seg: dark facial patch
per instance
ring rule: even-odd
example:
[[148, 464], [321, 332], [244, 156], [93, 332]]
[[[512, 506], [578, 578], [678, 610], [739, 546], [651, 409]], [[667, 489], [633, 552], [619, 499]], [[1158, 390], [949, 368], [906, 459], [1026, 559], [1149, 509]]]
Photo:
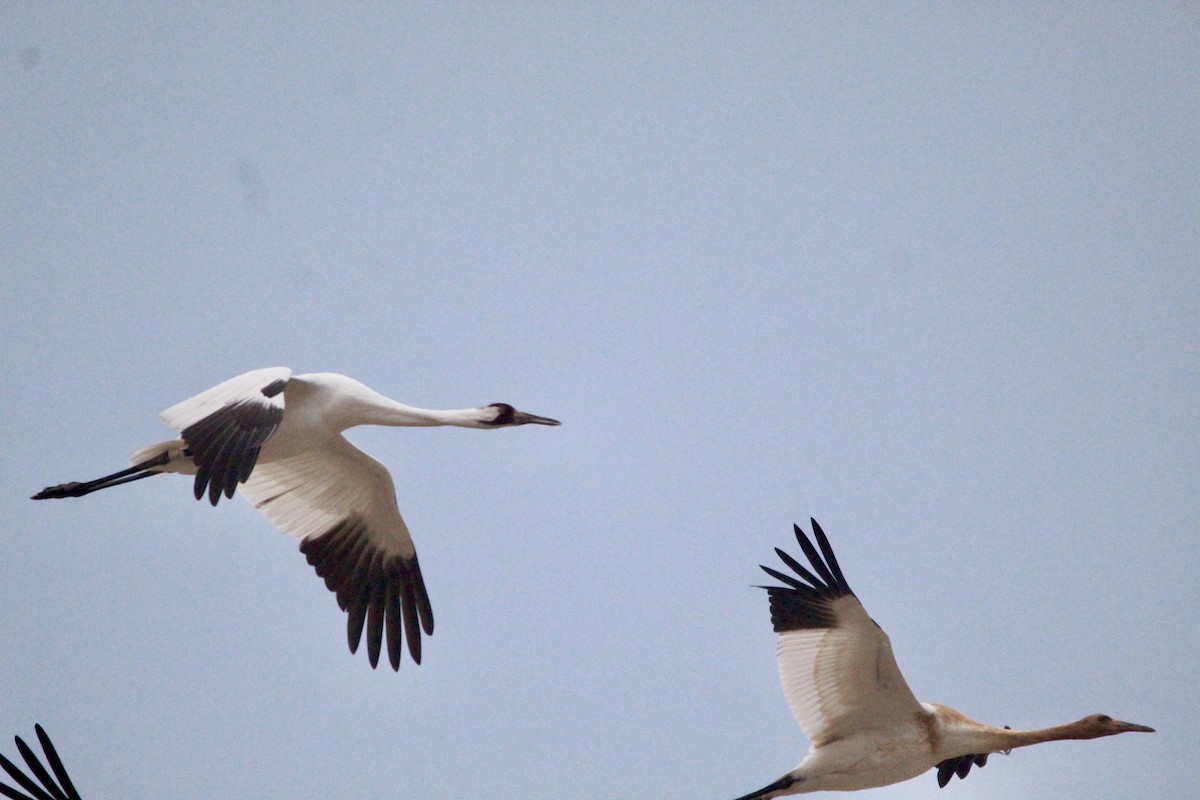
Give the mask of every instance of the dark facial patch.
[[511, 405], [503, 403], [494, 403], [488, 406], [499, 409], [499, 413], [495, 420], [488, 422], [489, 425], [498, 426], [508, 425], [513, 423], [515, 410]]

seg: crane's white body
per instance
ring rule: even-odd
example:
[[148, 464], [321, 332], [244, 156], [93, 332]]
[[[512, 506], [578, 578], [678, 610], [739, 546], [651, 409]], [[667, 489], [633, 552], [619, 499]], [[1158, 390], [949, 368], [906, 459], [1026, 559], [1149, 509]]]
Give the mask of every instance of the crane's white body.
[[420, 629], [432, 634], [433, 618], [411, 535], [399, 511], [392, 479], [385, 466], [348, 442], [342, 434], [347, 428], [369, 424], [392, 426], [453, 426], [486, 429], [526, 424], [558, 425], [558, 421], [518, 411], [503, 403], [473, 409], [431, 410], [400, 404], [343, 375], [328, 373], [293, 375], [290, 369], [278, 367], [244, 373], [163, 411], [162, 421], [181, 432], [181, 437], [139, 449], [132, 455], [133, 467], [93, 481], [48, 487], [33, 499], [74, 497], [159, 473], [196, 475], [194, 489], [197, 500], [207, 494], [213, 504], [239, 490], [274, 526], [301, 542], [301, 549], [349, 614], [348, 637], [351, 650], [356, 650], [365, 624], [371, 664], [376, 665], [385, 628], [392, 667], [399, 668], [402, 629], [413, 659], [420, 662]]
[[[401, 404], [344, 375], [329, 373], [294, 375], [286, 368], [269, 368], [245, 373], [165, 410], [160, 416], [167, 425], [181, 431], [233, 403], [250, 401], [270, 405], [286, 411], [274, 433], [261, 447], [254, 469], [239, 490], [281, 531], [300, 541], [321, 534], [352, 513], [363, 517], [372, 543], [386, 555], [412, 556], [416, 551], [397, 504], [393, 481], [385, 466], [347, 441], [341, 433], [358, 425], [487, 427], [478, 421], [479, 409], [429, 410]], [[180, 438], [138, 449], [130, 456], [135, 465], [167, 452], [171, 460], [159, 470], [195, 476], [198, 465], [184, 453], [188, 443]], [[285, 391], [269, 399], [261, 395], [261, 387], [278, 380], [287, 381]]]
[[783, 690], [793, 715], [810, 742], [810, 749], [798, 766], [773, 783], [738, 800], [764, 800], [785, 795], [832, 790], [848, 791], [873, 788], [908, 780], [936, 766], [943, 787], [954, 773], [964, 778], [972, 765], [984, 766], [987, 754], [1055, 739], [1085, 739], [1131, 731], [1151, 732], [1151, 728], [1096, 715], [1058, 727], [1017, 732], [977, 722], [949, 707], [918, 701], [899, 670], [888, 635], [874, 622], [849, 587], [819, 524], [812, 522], [820, 553], [797, 526], [796, 537], [811, 565], [811, 572], [780, 549], [775, 550], [802, 581], [767, 567], [762, 568], [787, 586], [767, 587], [777, 639], [777, 661]]

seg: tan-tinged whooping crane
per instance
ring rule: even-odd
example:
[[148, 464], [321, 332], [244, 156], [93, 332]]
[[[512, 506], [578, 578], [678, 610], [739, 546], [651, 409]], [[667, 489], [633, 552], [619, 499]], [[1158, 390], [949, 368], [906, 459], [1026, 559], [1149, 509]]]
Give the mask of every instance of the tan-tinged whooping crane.
[[[25, 792], [0, 782], [0, 794], [15, 800], [80, 800], [80, 796], [73, 784], [57, 752], [47, 734], [40, 725], [35, 724], [35, 730], [50, 769], [46, 768], [30, 747], [18, 736], [14, 737], [18, 750], [28, 766], [30, 775], [26, 775], [11, 761], [0, 754], [0, 765]], [[35, 783], [34, 778], [42, 785]]]
[[944, 787], [954, 773], [965, 778], [972, 765], [985, 766], [988, 754], [1048, 741], [1097, 738], [1127, 732], [1155, 732], [1152, 728], [1096, 714], [1065, 725], [1035, 730], [1012, 730], [979, 723], [948, 707], [917, 701], [897, 666], [887, 634], [869, 616], [848, 585], [822, 528], [811, 520], [819, 552], [797, 525], [796, 539], [812, 567], [812, 572], [778, 547], [775, 552], [801, 580], [762, 565], [763, 570], [786, 585], [767, 587], [773, 627], [778, 634], [777, 656], [781, 681], [790, 709], [811, 745], [801, 764], [772, 783], [737, 800], [760, 800], [815, 791], [868, 789], [904, 781], [937, 766], [939, 786]]
[[194, 494], [198, 500], [207, 495], [213, 506], [239, 489], [273, 525], [299, 541], [301, 550], [348, 614], [347, 633], [351, 652], [356, 652], [365, 626], [370, 664], [377, 666], [384, 630], [392, 669], [399, 670], [403, 635], [414, 663], [421, 661], [421, 630], [433, 634], [433, 616], [413, 542], [399, 511], [393, 481], [386, 467], [348, 442], [341, 432], [359, 425], [412, 426], [452, 426], [487, 429], [533, 424], [559, 426], [557, 420], [525, 413], [503, 403], [460, 410], [431, 410], [400, 404], [343, 375], [328, 373], [294, 375], [288, 368], [267, 368], [244, 373], [163, 411], [160, 417], [182, 437], [141, 448], [132, 455], [132, 467], [91, 481], [61, 484], [41, 490], [33, 499], [77, 497], [109, 487], [163, 473], [194, 475]]

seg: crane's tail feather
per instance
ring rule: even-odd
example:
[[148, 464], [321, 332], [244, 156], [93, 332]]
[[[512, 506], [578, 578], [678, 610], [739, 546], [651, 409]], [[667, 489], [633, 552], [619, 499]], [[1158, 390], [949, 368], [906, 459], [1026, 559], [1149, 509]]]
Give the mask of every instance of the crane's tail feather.
[[94, 480], [83, 482], [70, 482], [48, 487], [33, 495], [31, 499], [38, 500], [83, 496], [92, 492], [155, 475], [161, 472], [158, 468], [166, 465], [170, 459], [169, 453], [163, 452], [156, 457], [134, 464], [128, 468]]

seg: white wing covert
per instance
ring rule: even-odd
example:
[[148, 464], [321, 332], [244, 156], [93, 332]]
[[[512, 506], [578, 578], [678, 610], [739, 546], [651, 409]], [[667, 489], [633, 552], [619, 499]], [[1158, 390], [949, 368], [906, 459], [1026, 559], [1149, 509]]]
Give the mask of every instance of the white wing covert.
[[804, 582], [763, 565], [762, 569], [787, 585], [783, 587], [767, 587], [773, 626], [779, 637], [777, 653], [781, 682], [792, 713], [814, 748], [850, 733], [872, 727], [890, 725], [892, 720], [920, 712], [921, 706], [909, 688], [896, 664], [887, 635], [869, 616], [848, 585], [821, 527], [812, 519], [813, 533], [821, 550], [820, 554], [796, 525], [796, 536], [816, 575], [777, 547], [776, 553]]

